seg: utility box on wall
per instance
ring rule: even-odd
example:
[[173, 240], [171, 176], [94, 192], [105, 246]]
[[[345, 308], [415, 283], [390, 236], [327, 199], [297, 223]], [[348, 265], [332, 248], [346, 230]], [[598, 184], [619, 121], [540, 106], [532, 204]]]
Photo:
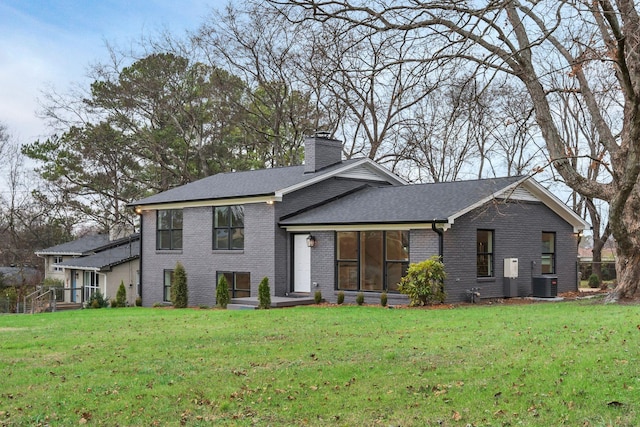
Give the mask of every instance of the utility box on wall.
[[509, 298], [518, 296], [518, 258], [504, 258], [504, 264], [503, 285], [504, 297]]
[[518, 278], [518, 258], [505, 258], [504, 261], [504, 277], [507, 278]]

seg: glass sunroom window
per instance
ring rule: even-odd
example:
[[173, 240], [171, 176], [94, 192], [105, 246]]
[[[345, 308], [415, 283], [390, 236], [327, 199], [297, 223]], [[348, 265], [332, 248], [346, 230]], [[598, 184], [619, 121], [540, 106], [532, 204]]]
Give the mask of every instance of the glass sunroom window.
[[406, 272], [409, 262], [409, 231], [379, 231], [352, 231], [336, 233], [337, 288], [341, 290], [356, 290], [380, 292], [385, 291], [397, 291], [397, 286], [401, 278]]
[[237, 206], [223, 206], [214, 208], [214, 224], [213, 249], [218, 250], [240, 250], [244, 249], [244, 207], [235, 205]]

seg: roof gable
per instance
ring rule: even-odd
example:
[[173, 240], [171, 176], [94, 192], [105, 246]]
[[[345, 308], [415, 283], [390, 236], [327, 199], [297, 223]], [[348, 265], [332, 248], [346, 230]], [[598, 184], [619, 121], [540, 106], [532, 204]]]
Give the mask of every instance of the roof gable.
[[[588, 228], [588, 224], [545, 189], [527, 176], [501, 178], [428, 184], [418, 184], [399, 187], [371, 187], [348, 195], [325, 205], [281, 220], [280, 225], [289, 228], [311, 225], [316, 226], [320, 225], [329, 226], [363, 224], [371, 225], [380, 224], [430, 224], [437, 223], [444, 224], [445, 228], [452, 225], [457, 218], [493, 199], [507, 199], [514, 193], [523, 198], [533, 196], [547, 205], [573, 226], [576, 231]], [[525, 192], [513, 193], [520, 185], [525, 186]]]
[[283, 195], [336, 176], [364, 178], [373, 181], [388, 182], [396, 184], [406, 184], [403, 180], [369, 159], [352, 159], [335, 164], [315, 172], [305, 172], [305, 166], [294, 166], [217, 174], [134, 202], [130, 205], [140, 207], [153, 208], [157, 205], [168, 205], [177, 206], [197, 203], [201, 205], [218, 200], [227, 200], [232, 199], [238, 203], [243, 199], [252, 200], [252, 198], [263, 197], [273, 201], [279, 201]]

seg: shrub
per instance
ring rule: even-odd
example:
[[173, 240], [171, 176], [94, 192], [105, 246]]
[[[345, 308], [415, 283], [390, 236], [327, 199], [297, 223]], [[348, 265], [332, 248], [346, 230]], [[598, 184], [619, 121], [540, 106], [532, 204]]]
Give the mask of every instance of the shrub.
[[388, 293], [384, 292], [380, 295], [380, 304], [382, 307], [386, 307], [387, 306], [388, 298], [387, 294]]
[[314, 295], [314, 298], [315, 304], [320, 304], [322, 301], [322, 296], [321, 291], [316, 291]]
[[173, 283], [171, 287], [171, 300], [175, 308], [186, 308], [188, 304], [188, 296], [187, 277], [186, 272], [182, 264], [178, 262], [174, 270], [174, 279]]
[[126, 289], [123, 281], [121, 281], [117, 292], [115, 302], [115, 306], [112, 302], [112, 307], [126, 307]]
[[106, 298], [102, 295], [100, 291], [97, 291], [92, 294], [90, 298], [87, 302], [87, 307], [96, 309], [99, 308], [105, 308], [109, 306], [109, 303], [108, 298]]
[[141, 307], [142, 305], [142, 299], [141, 297], [137, 297], [135, 301], [135, 305], [138, 307]]
[[258, 289], [259, 309], [269, 309], [271, 305], [271, 297], [270, 292], [269, 281], [267, 277], [264, 277], [260, 283]]
[[438, 256], [434, 256], [422, 262], [411, 264], [408, 269], [407, 273], [401, 280], [398, 287], [399, 292], [409, 296], [411, 306], [421, 306], [436, 303], [442, 303], [446, 297], [443, 282], [446, 277], [445, 268], [443, 264]]
[[357, 305], [362, 306], [364, 303], [364, 294], [363, 292], [359, 292], [356, 297], [356, 301]]
[[597, 274], [592, 274], [589, 276], [588, 283], [589, 287], [592, 288], [598, 288], [600, 285], [600, 279]]
[[155, 302], [153, 305], [154, 308], [159, 308], [164, 306], [164, 304], [160, 302]]
[[230, 300], [229, 295], [228, 284], [224, 275], [221, 275], [218, 282], [216, 292], [216, 298], [217, 306], [221, 308], [226, 309], [228, 304]]
[[340, 305], [344, 303], [345, 295], [343, 291], [339, 291], [337, 295], [337, 304]]

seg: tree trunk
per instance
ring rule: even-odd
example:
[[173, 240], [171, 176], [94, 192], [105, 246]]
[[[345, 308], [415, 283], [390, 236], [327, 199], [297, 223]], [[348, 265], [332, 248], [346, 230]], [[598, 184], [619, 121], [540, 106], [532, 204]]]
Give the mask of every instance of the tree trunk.
[[619, 299], [636, 299], [640, 297], [640, 194], [635, 190], [628, 198], [618, 222], [622, 226], [615, 227], [612, 231], [617, 243], [616, 252], [616, 276], [617, 286], [607, 298], [608, 302], [613, 302]]

